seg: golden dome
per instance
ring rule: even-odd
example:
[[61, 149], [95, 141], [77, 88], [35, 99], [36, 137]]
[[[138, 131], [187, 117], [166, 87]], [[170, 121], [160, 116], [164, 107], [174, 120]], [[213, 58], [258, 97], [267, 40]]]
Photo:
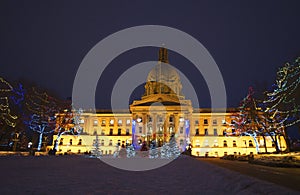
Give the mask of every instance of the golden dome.
[[146, 96], [154, 94], [166, 94], [181, 95], [182, 84], [181, 83], [179, 74], [174, 67], [171, 66], [168, 61], [168, 53], [166, 48], [160, 48], [159, 53], [159, 59], [158, 63], [149, 73], [147, 78], [147, 82], [145, 86], [145, 91], [146, 91], [144, 96]]

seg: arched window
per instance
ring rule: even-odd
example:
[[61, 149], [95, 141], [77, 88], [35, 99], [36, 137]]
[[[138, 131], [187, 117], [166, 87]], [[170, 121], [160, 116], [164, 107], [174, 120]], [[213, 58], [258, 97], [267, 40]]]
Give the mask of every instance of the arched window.
[[197, 127], [195, 135], [199, 135], [199, 129]]
[[225, 139], [223, 142], [223, 147], [227, 147], [227, 141]]
[[198, 147], [200, 147], [200, 141], [198, 140], [196, 140], [195, 146]]
[[214, 147], [218, 147], [218, 140], [214, 140]]
[[170, 126], [169, 129], [169, 133], [172, 134], [173, 132], [173, 126]]
[[205, 140], [204, 142], [204, 146], [207, 147], [209, 147], [209, 143], [208, 140]]
[[249, 140], [249, 147], [253, 147], [253, 143], [252, 140]]

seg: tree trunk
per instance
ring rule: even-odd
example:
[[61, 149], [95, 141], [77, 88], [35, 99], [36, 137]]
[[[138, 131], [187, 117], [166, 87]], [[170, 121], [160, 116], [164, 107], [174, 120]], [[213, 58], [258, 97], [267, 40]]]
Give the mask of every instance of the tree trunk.
[[276, 136], [277, 138], [277, 135], [275, 135], [275, 140], [274, 138], [271, 134], [270, 136], [274, 144], [276, 151], [276, 153], [279, 153], [280, 151], [278, 147]]
[[267, 149], [265, 136], [264, 134], [263, 137], [264, 143], [265, 153], [267, 153]]
[[42, 142], [43, 133], [41, 132], [39, 136], [38, 148], [37, 149], [39, 152], [41, 150]]
[[38, 146], [37, 150], [40, 151], [41, 149], [42, 144], [42, 140], [44, 132], [45, 127], [40, 127], [41, 131], [38, 133], [40, 133], [39, 138]]
[[286, 132], [285, 133], [285, 129], [283, 134], [284, 138], [284, 139], [286, 143], [286, 148], [285, 152], [290, 152], [291, 148], [290, 140], [289, 139]]
[[58, 148], [59, 142], [61, 138], [61, 137], [64, 133], [65, 132], [58, 134], [58, 135], [54, 143], [54, 145], [53, 150], [54, 148], [57, 152], [58, 150]]

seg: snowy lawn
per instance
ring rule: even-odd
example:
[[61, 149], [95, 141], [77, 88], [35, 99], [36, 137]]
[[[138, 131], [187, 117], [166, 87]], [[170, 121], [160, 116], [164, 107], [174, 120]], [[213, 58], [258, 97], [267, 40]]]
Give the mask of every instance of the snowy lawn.
[[209, 164], [202, 162], [187, 156], [181, 156], [174, 161], [160, 168], [148, 171], [138, 172], [126, 171], [114, 168], [95, 158], [88, 158], [84, 156], [42, 156], [34, 157], [30, 156], [26, 157], [7, 156], [5, 157], [0, 157], [1, 177], [0, 194], [51, 194], [55, 193], [62, 194], [184, 194], [188, 193], [197, 194], [285, 194], [298, 194], [282, 187], [246, 176]]

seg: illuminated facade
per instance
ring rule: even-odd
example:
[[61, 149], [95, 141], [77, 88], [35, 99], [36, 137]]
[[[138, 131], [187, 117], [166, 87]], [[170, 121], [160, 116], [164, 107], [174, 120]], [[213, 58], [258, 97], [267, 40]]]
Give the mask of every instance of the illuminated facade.
[[[97, 135], [103, 155], [111, 155], [119, 147], [125, 147], [129, 144], [133, 144], [137, 149], [143, 143], [149, 146], [151, 143], [160, 146], [169, 141], [171, 136], [174, 135], [178, 144], [183, 151], [187, 146], [192, 146], [192, 155], [201, 156], [223, 156], [229, 154], [244, 154], [257, 153], [257, 147], [260, 152], [265, 152], [265, 148], [264, 143], [266, 143], [267, 151], [271, 152], [275, 151], [272, 140], [265, 136], [265, 141], [258, 136], [255, 141], [251, 136], [228, 136], [235, 130], [230, 126], [237, 111], [236, 109], [227, 109], [226, 113], [221, 111], [212, 113], [210, 109], [205, 109], [193, 108], [191, 101], [186, 99], [181, 92], [182, 86], [179, 75], [176, 70], [169, 65], [167, 49], [160, 47], [158, 64], [152, 69], [148, 75], [145, 87], [145, 93], [140, 100], [135, 100], [130, 106], [130, 113], [121, 110], [113, 113], [108, 110], [100, 110], [95, 113], [84, 112], [81, 117], [81, 125], [84, 132], [80, 135], [63, 135], [59, 142], [59, 152], [66, 152], [81, 153], [91, 151]], [[283, 136], [278, 137], [279, 145], [282, 149], [286, 147]]]

